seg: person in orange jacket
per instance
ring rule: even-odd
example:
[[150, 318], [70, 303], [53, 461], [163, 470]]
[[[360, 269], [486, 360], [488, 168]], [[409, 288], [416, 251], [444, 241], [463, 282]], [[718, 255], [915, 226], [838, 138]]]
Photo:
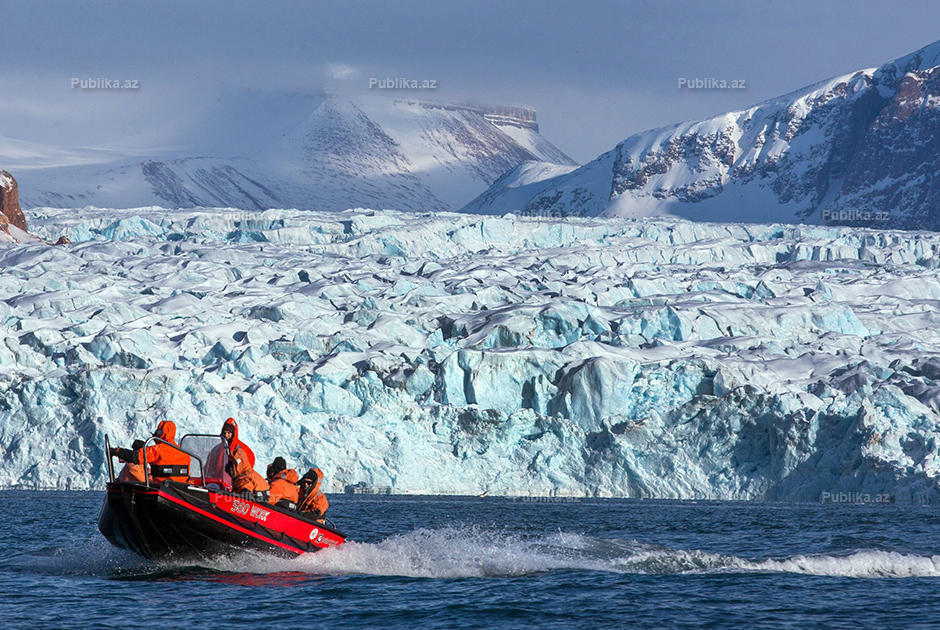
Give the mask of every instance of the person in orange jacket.
[[161, 483], [166, 480], [185, 482], [188, 480], [190, 456], [176, 448], [176, 424], [172, 421], [166, 420], [160, 422], [153, 435], [169, 444], [156, 443], [146, 448], [146, 457], [144, 461], [150, 466], [150, 474], [151, 482]]
[[255, 457], [253, 451], [238, 438], [238, 426], [233, 418], [228, 418], [225, 422], [220, 433], [228, 448], [229, 460], [227, 466], [227, 472], [231, 475], [233, 491], [239, 492], [266, 493], [269, 489], [269, 485], [265, 479], [254, 470]]
[[267, 480], [270, 486], [269, 503], [296, 510], [299, 501], [298, 475], [294, 469], [287, 469], [285, 458], [278, 456], [267, 468]]
[[175, 447], [176, 426], [173, 421], [165, 420], [160, 422], [153, 435], [168, 443], [159, 442], [147, 447], [133, 450], [116, 448], [112, 448], [111, 454], [116, 456], [123, 462], [149, 466], [149, 472], [150, 482], [158, 484], [166, 480], [186, 482], [189, 474], [190, 456]]
[[320, 520], [328, 508], [328, 502], [321, 489], [321, 484], [323, 477], [322, 471], [318, 467], [313, 467], [299, 480], [300, 494], [299, 511], [307, 513]]
[[[143, 448], [144, 444], [143, 440], [137, 439], [132, 443], [131, 452], [133, 456], [132, 460], [127, 461], [117, 477], [117, 481], [127, 483], [145, 483], [145, 475], [143, 465], [137, 462], [137, 452]], [[125, 449], [112, 449], [112, 451], [122, 451]]]

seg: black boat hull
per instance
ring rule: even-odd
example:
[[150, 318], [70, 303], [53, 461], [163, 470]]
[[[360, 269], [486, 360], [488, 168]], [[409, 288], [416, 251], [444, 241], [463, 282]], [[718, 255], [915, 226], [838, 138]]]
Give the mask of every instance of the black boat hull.
[[307, 519], [295, 512], [228, 493], [216, 492], [176, 482], [166, 482], [159, 487], [117, 482], [108, 484], [107, 495], [99, 517], [99, 530], [115, 546], [132, 551], [148, 558], [206, 558], [241, 549], [251, 549], [286, 557], [292, 557], [342, 543], [346, 537], [322, 523]]

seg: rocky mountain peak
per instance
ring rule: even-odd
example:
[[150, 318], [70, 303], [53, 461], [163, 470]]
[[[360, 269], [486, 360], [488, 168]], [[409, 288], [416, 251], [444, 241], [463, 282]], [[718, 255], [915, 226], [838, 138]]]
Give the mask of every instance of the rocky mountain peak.
[[573, 171], [509, 189], [500, 181], [464, 208], [468, 212], [622, 216], [674, 215], [696, 220], [760, 222], [779, 221], [861, 225], [873, 227], [940, 230], [940, 46], [940, 41], [878, 68], [865, 69], [830, 79], [743, 110], [636, 134], [589, 163]]

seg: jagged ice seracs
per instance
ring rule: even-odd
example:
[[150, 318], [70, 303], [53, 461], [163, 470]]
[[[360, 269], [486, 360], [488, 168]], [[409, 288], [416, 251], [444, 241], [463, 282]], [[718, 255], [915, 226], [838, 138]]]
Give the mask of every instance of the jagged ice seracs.
[[694, 223], [676, 219], [555, 219], [353, 210], [337, 213], [276, 210], [253, 214], [229, 209], [33, 209], [31, 228], [47, 240], [67, 235], [72, 245], [0, 244], [0, 487], [99, 488], [106, 478], [103, 437], [122, 445], [151, 432], [159, 419], [173, 419], [183, 432], [214, 432], [232, 415], [263, 465], [279, 454], [300, 470], [315, 464], [325, 471], [328, 491], [361, 481], [400, 492], [792, 500], [818, 501], [824, 493], [887, 496], [898, 502], [940, 501], [940, 360], [938, 356], [939, 234], [846, 228]]

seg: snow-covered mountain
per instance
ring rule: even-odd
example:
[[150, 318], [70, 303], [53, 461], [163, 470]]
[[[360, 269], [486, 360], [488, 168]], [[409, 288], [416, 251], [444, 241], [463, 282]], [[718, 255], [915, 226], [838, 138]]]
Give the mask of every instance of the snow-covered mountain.
[[573, 171], [535, 181], [501, 180], [462, 209], [466, 212], [622, 216], [674, 215], [704, 221], [780, 221], [868, 225], [880, 227], [940, 229], [940, 45], [940, 41], [888, 64], [837, 77], [743, 110], [696, 122], [683, 123], [634, 135], [589, 163]]
[[301, 470], [316, 463], [324, 470], [330, 491], [361, 481], [405, 492], [805, 500], [850, 493], [906, 502], [940, 502], [940, 275], [940, 235], [847, 228], [693, 223], [674, 219], [543, 219], [438, 213], [191, 210], [39, 209], [29, 214], [31, 228], [49, 240], [65, 233], [74, 243], [60, 247], [38, 244], [0, 246], [0, 486], [99, 488], [106, 476], [103, 437], [125, 446], [169, 417], [185, 432], [216, 431], [225, 417], [235, 416], [263, 466], [279, 454]]
[[[571, 159], [540, 135], [533, 109], [484, 106], [449, 105], [419, 101], [331, 97], [326, 99], [301, 123], [262, 147], [249, 150], [237, 156], [181, 153], [125, 156], [102, 152], [39, 146], [10, 140], [0, 143], [0, 158], [18, 168], [23, 205], [62, 207], [89, 205], [112, 207], [159, 205], [170, 207], [216, 206], [249, 209], [288, 207], [335, 211], [352, 207], [392, 207], [403, 210], [448, 210], [458, 208], [519, 163], [532, 159], [572, 165]], [[240, 133], [235, 124], [230, 133]]]

